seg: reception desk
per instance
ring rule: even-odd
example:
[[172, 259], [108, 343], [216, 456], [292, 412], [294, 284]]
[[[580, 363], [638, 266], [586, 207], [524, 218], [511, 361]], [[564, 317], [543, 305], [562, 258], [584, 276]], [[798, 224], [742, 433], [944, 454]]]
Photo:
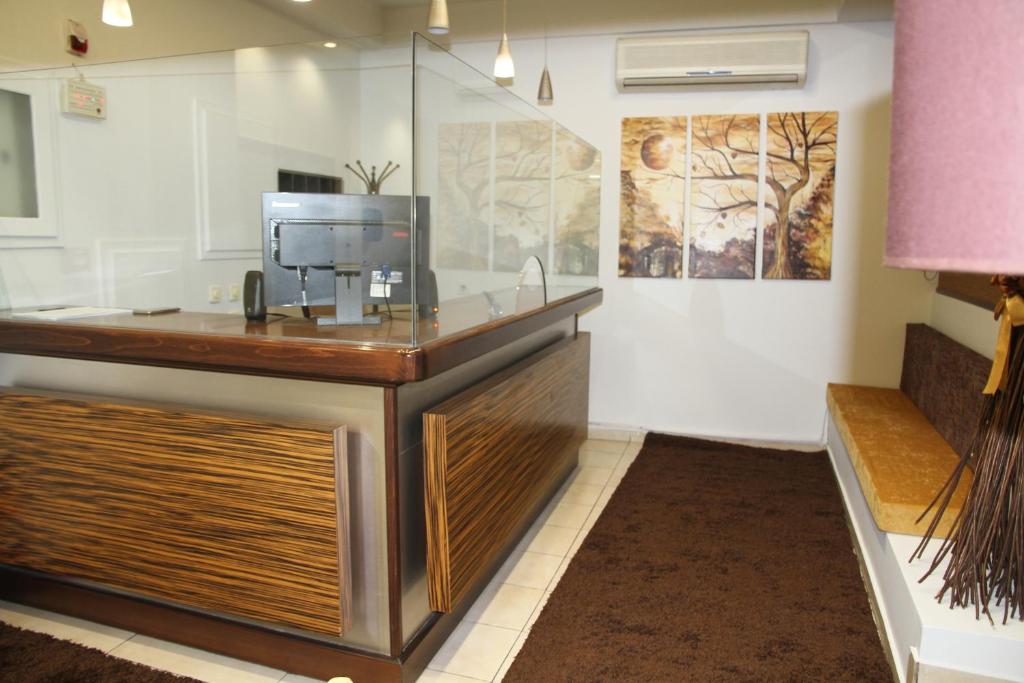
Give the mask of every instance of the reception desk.
[[300, 317], [250, 324], [239, 316], [185, 313], [148, 317], [116, 316], [64, 322], [37, 322], [0, 315], [0, 592], [5, 598], [319, 678], [347, 675], [355, 681], [414, 681], [552, 495], [574, 468], [587, 425], [589, 337], [577, 330], [577, 315], [601, 302], [601, 290], [591, 288], [523, 313], [475, 324], [455, 314], [420, 321], [414, 346], [392, 337], [386, 326], [320, 328]]

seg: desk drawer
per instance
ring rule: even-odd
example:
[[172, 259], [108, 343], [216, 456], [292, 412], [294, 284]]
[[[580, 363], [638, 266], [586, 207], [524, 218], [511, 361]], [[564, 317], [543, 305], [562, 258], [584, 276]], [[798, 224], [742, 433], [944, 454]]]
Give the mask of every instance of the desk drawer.
[[345, 630], [350, 604], [344, 426], [209, 412], [180, 407], [129, 402], [118, 399], [0, 388], [0, 562], [231, 616], [338, 636]]

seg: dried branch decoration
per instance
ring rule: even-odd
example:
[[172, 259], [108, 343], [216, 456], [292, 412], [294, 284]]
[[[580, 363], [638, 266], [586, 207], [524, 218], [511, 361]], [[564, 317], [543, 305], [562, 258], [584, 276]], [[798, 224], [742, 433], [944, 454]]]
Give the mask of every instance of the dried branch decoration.
[[997, 389], [986, 396], [980, 422], [969, 450], [919, 521], [937, 504], [937, 509], [925, 535], [912, 557], [921, 557], [949, 503], [965, 469], [972, 464], [975, 472], [973, 485], [948, 537], [943, 541], [922, 581], [934, 572], [948, 555], [949, 563], [943, 575], [944, 583], [937, 596], [940, 602], [948, 592], [951, 606], [974, 606], [976, 618], [984, 614], [992, 621], [989, 605], [991, 600], [1003, 607], [1003, 624], [1010, 618], [1024, 619], [1024, 462], [1024, 318], [1020, 318], [1024, 277], [997, 276], [992, 281], [1002, 289], [1003, 298], [996, 310], [996, 317], [1005, 316], [1003, 322], [1006, 331], [1005, 368], [998, 368]]

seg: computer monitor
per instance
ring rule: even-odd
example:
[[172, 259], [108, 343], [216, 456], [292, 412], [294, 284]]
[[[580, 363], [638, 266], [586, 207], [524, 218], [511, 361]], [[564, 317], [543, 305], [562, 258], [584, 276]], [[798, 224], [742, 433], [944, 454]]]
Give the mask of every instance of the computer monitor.
[[[399, 305], [412, 303], [411, 203], [409, 196], [353, 195], [289, 193], [262, 193], [263, 263], [266, 306], [338, 306], [338, 323], [351, 324], [361, 314], [363, 305]], [[416, 205], [417, 296], [422, 314], [433, 312], [436, 304], [428, 263], [429, 255], [429, 198], [417, 197]]]

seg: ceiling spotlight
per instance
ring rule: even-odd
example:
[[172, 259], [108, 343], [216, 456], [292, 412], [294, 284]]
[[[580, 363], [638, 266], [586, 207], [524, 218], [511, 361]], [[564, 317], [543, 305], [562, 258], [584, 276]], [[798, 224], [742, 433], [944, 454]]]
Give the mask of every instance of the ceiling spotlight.
[[129, 27], [133, 26], [133, 22], [132, 15], [128, 0], [104, 0], [102, 7], [102, 22], [111, 26], [120, 27]]
[[514, 78], [514, 65], [508, 41], [506, 26], [506, 0], [502, 1], [502, 35], [497, 56], [496, 55], [493, 74], [495, 78], [508, 79]]
[[437, 35], [443, 35], [449, 33], [449, 20], [447, 4], [447, 0], [431, 0], [428, 18], [428, 24], [427, 29], [429, 33]]
[[328, 48], [335, 48], [337, 47], [337, 43], [333, 41], [328, 41], [323, 43], [323, 47]]

